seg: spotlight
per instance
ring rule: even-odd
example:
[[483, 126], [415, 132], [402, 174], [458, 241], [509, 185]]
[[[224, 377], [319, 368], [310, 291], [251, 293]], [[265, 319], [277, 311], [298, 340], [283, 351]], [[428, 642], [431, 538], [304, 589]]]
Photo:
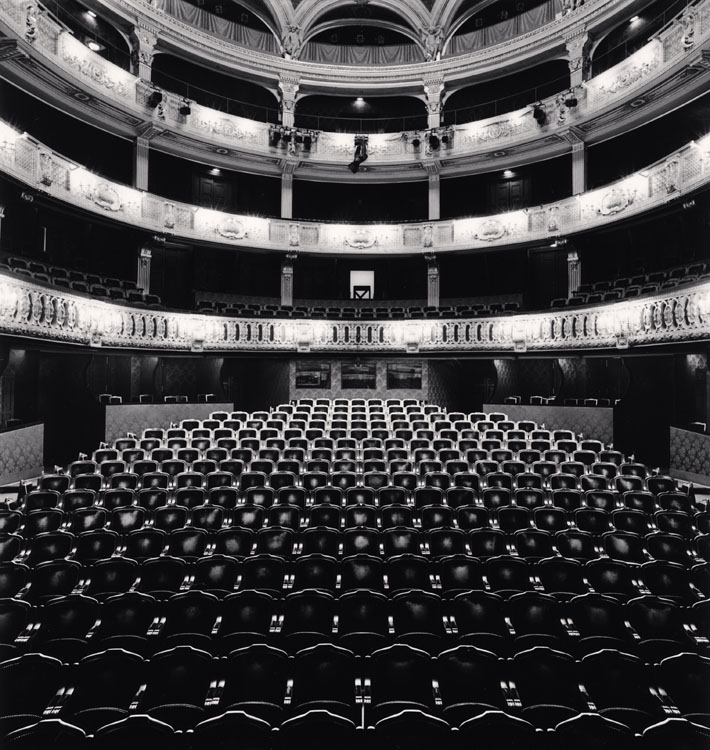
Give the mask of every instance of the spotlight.
[[310, 152], [312, 145], [312, 136], [310, 133], [306, 133], [303, 137], [303, 150], [309, 152]]
[[162, 102], [163, 98], [163, 94], [159, 91], [153, 91], [149, 96], [147, 100], [147, 105], [151, 108], [155, 108]]
[[347, 166], [353, 174], [358, 173], [361, 164], [368, 159], [367, 146], [367, 137], [355, 137], [355, 149], [354, 160]]
[[547, 116], [545, 111], [540, 104], [535, 104], [533, 110], [532, 115], [538, 125], [542, 127], [547, 121]]
[[440, 140], [436, 133], [431, 132], [428, 137], [429, 147], [431, 151], [438, 151], [440, 147]]
[[290, 130], [284, 130], [281, 136], [282, 141], [286, 144], [288, 144], [291, 140], [292, 134]]
[[574, 92], [570, 91], [567, 95], [565, 99], [565, 105], [569, 108], [575, 108], [578, 104], [578, 100]]
[[419, 136], [418, 135], [413, 138], [413, 139], [411, 143], [413, 148], [416, 150], [420, 149], [421, 144], [421, 140]]
[[189, 102], [185, 100], [183, 100], [178, 109], [179, 116], [188, 117], [191, 113], [191, 108]]
[[277, 147], [281, 139], [281, 132], [278, 128], [274, 128], [270, 130], [269, 139], [269, 145], [272, 147]]
[[448, 147], [450, 141], [450, 137], [448, 133], [444, 133], [441, 137], [441, 142], [444, 146]]

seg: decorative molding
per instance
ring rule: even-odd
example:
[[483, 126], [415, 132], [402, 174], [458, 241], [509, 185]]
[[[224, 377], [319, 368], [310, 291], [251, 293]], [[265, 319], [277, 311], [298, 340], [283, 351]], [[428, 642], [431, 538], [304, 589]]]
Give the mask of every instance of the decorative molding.
[[327, 353], [482, 352], [613, 350], [617, 348], [710, 341], [710, 280], [667, 289], [663, 293], [592, 306], [488, 318], [366, 321], [238, 318], [133, 308], [38, 284], [27, 278], [3, 271], [0, 275], [0, 334], [38, 340], [125, 349], [148, 349], [168, 351], [192, 351], [197, 341], [201, 352], [294, 352], [305, 347], [310, 351]]

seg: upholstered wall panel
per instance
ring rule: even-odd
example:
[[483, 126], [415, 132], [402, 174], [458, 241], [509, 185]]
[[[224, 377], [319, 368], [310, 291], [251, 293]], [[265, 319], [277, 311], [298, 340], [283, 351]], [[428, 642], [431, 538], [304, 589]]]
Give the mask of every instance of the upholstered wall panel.
[[573, 407], [538, 405], [519, 405], [483, 404], [483, 411], [488, 412], [495, 411], [505, 413], [512, 420], [534, 420], [540, 425], [544, 424], [546, 429], [566, 429], [571, 430], [577, 435], [582, 434], [584, 438], [600, 440], [606, 444], [612, 443], [614, 439], [614, 412], [613, 408], [593, 407]]
[[670, 426], [670, 472], [672, 476], [705, 484], [710, 484], [710, 435], [702, 434]]
[[40, 423], [6, 431], [0, 433], [0, 483], [5, 483], [37, 476], [41, 473], [44, 465], [44, 425]]
[[214, 411], [233, 411], [233, 403], [189, 403], [187, 404], [127, 404], [106, 406], [105, 440], [110, 443], [117, 438], [125, 436], [127, 432], [133, 433], [140, 437], [144, 429], [151, 427], [162, 428], [169, 427], [171, 422], [179, 422], [184, 419], [192, 418], [205, 419]]

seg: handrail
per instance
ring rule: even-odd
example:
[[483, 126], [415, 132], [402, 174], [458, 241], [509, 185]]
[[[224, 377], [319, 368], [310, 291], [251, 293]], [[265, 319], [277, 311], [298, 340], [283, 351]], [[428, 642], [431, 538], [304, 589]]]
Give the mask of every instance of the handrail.
[[21, 276], [0, 272], [0, 334], [95, 347], [206, 352], [301, 352], [354, 353], [523, 352], [617, 349], [710, 340], [710, 281], [706, 280], [665, 290], [653, 295], [573, 309], [555, 310], [489, 318], [382, 321], [235, 318], [136, 308], [76, 295], [64, 289], [43, 286]]
[[344, 224], [269, 218], [231, 214], [171, 200], [108, 180], [58, 154], [32, 138], [0, 121], [0, 170], [28, 187], [89, 212], [158, 234], [175, 236], [189, 240], [243, 248], [257, 248], [285, 253], [299, 252], [322, 255], [417, 255], [555, 241], [560, 237], [604, 226], [655, 209], [710, 183], [710, 134], [677, 150], [651, 165], [609, 185], [549, 204], [490, 216], [410, 223]]

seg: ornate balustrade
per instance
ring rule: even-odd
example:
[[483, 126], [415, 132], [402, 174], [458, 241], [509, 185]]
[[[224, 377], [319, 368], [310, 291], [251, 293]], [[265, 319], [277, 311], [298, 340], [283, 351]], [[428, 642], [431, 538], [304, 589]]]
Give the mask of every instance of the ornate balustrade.
[[[448, 144], [432, 153], [426, 138], [415, 138], [415, 131], [369, 135], [369, 165], [388, 168], [441, 158], [447, 163], [489, 154], [491, 150], [511, 149], [525, 145], [528, 160], [531, 142], [542, 150], [551, 148], [551, 139], [564, 150], [582, 132], [593, 140], [592, 124], [601, 113], [621, 105], [667, 78], [681, 66], [696, 65], [703, 59], [702, 49], [710, 43], [710, 0], [701, 0], [680, 16], [640, 50], [622, 62], [582, 85], [576, 92], [577, 107], [568, 108], [562, 95], [546, 99], [541, 103], [549, 116], [543, 128], [534, 121], [530, 107], [452, 128]], [[184, 98], [163, 90], [163, 100], [158, 107], [150, 108], [148, 98], [154, 90], [152, 86], [93, 52], [46, 14], [39, 13], [34, 31], [28, 32], [26, 0], [0, 0], [0, 21], [19, 41], [19, 52], [38, 56], [53, 65], [82, 89], [152, 126], [149, 134], [158, 138], [166, 131], [184, 140], [187, 148], [196, 143], [213, 152], [243, 152], [259, 156], [277, 155], [311, 169], [328, 164], [342, 165], [353, 155], [353, 134], [320, 131], [307, 152], [302, 149], [290, 154], [286, 149], [269, 146], [269, 124], [227, 114], [191, 102], [189, 114], [181, 114]], [[634, 110], [627, 107], [624, 117], [635, 116]], [[51, 85], [52, 77], [43, 84]]]
[[609, 224], [654, 209], [707, 184], [710, 180], [710, 135], [689, 144], [643, 170], [610, 185], [550, 204], [492, 216], [420, 223], [364, 225], [306, 222], [230, 214], [169, 200], [107, 180], [55, 153], [30, 137], [0, 122], [0, 170], [28, 186], [79, 208], [155, 233], [237, 247], [329, 255], [409, 255], [479, 248], [488, 248], [543, 241]]
[[595, 350], [710, 340], [710, 280], [672, 289], [660, 294], [589, 307], [487, 318], [392, 321], [329, 321], [325, 320], [233, 318], [148, 309], [139, 309], [94, 299], [33, 283], [5, 272], [0, 275], [0, 334], [90, 346], [183, 351], [227, 352], [251, 352], [258, 351], [343, 353], [470, 352], [501, 352]]

